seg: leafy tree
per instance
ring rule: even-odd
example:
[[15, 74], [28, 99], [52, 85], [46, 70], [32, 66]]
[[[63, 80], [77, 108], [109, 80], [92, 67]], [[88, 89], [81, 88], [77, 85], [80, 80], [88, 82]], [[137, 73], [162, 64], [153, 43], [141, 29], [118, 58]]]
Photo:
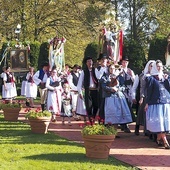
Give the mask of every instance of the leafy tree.
[[151, 59], [155, 60], [159, 59], [160, 60], [164, 63], [162, 64], [165, 64], [165, 55], [167, 44], [167, 40], [164, 36], [164, 38], [160, 37], [157, 37], [153, 39], [150, 44], [149, 52], [148, 56], [148, 60], [153, 60]]
[[36, 41], [30, 44], [31, 53], [30, 51], [30, 60], [31, 66], [33, 66], [36, 70], [38, 66], [38, 61], [40, 49], [40, 43]]
[[170, 15], [169, 11], [170, 7], [170, 1], [168, 0], [157, 0], [151, 1], [153, 0], [148, 0], [149, 11], [148, 15], [150, 15], [154, 16], [158, 24], [158, 26], [155, 34], [160, 37], [160, 36], [163, 37], [167, 36], [170, 32], [170, 27], [167, 26], [167, 23], [170, 23]]
[[46, 43], [42, 43], [40, 46], [39, 52], [38, 63], [38, 68], [40, 69], [41, 68], [41, 64], [44, 62], [48, 62], [49, 50], [49, 43], [45, 42]]
[[123, 54], [129, 58], [129, 67], [133, 69], [136, 73], [141, 73], [142, 70], [144, 65], [146, 62], [145, 53], [143, 49], [141, 48], [141, 44], [138, 42], [133, 40], [131, 41], [125, 41]]
[[67, 40], [65, 47], [65, 54], [66, 62], [70, 62], [74, 64], [76, 62], [81, 63], [83, 56], [84, 51], [88, 43], [92, 42], [98, 38], [98, 26], [102, 19], [106, 7], [105, 4], [109, 1], [103, 1], [95, 0], [97, 1], [74, 0], [69, 1], [67, 0], [21, 0], [10, 0], [6, 1], [4, 0], [0, 0], [0, 7], [1, 11], [0, 20], [2, 24], [0, 26], [0, 33], [10, 41], [16, 37], [14, 32], [18, 23], [22, 24], [21, 25], [21, 29], [20, 40], [23, 41], [28, 40], [32, 42], [35, 41], [44, 42], [53, 37], [57, 35], [60, 37], [64, 36]]

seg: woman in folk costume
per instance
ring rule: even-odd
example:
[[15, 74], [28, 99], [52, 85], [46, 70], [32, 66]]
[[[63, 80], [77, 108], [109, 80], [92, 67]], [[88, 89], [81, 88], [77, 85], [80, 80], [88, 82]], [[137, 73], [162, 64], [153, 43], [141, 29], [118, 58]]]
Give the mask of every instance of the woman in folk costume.
[[56, 121], [56, 115], [60, 114], [61, 112], [61, 95], [62, 91], [61, 80], [60, 76], [59, 78], [57, 74], [57, 69], [54, 68], [51, 72], [51, 75], [48, 79], [47, 77], [46, 86], [47, 90], [48, 88], [47, 101], [47, 110], [49, 110], [52, 114], [52, 121]]
[[[22, 79], [21, 88], [21, 96], [27, 97], [26, 96], [26, 92], [27, 82], [26, 75], [24, 75]], [[26, 99], [26, 103], [25, 103], [28, 108], [30, 105], [29, 100]]]
[[108, 74], [103, 76], [101, 79], [103, 93], [103, 97], [105, 97], [105, 103], [104, 107], [105, 117], [105, 124], [110, 124], [115, 125], [127, 123], [131, 123], [132, 121], [131, 113], [130, 112], [126, 99], [124, 95], [119, 89], [119, 83], [115, 74], [115, 68], [114, 64], [111, 64], [108, 69], [109, 69], [109, 73]]
[[34, 83], [33, 78], [34, 73], [34, 69], [35, 68], [31, 67], [30, 66], [29, 71], [26, 76], [27, 83], [26, 86], [26, 96], [27, 102], [29, 99], [29, 105], [30, 107], [34, 107], [34, 100], [37, 96], [37, 85]]
[[71, 104], [71, 97], [70, 88], [68, 83], [64, 83], [63, 86], [63, 93], [61, 95], [62, 106], [61, 111], [61, 117], [63, 117], [62, 122], [63, 125], [65, 121], [65, 117], [68, 117], [68, 124], [71, 125], [72, 110], [71, 112], [72, 109]]
[[135, 86], [133, 84], [132, 91], [132, 95], [135, 97], [131, 97], [135, 99], [137, 94], [136, 94], [138, 91], [138, 86], [139, 88], [139, 108], [137, 114], [135, 130], [135, 135], [137, 135], [138, 137], [139, 133], [140, 125], [144, 126], [144, 131], [145, 135], [147, 135], [146, 128], [146, 114], [144, 108], [146, 104], [146, 99], [147, 93], [145, 77], [148, 76], [150, 76], [150, 74], [153, 64], [156, 61], [152, 60], [149, 60], [145, 66], [144, 70], [142, 72], [139, 76], [139, 81], [135, 90], [133, 87]]
[[[1, 77], [1, 81], [3, 86], [3, 77], [6, 76], [6, 66], [4, 66], [3, 68], [2, 66], [2, 71], [3, 71], [0, 76]], [[3, 87], [2, 85], [1, 87], [1, 92], [3, 92], [2, 89], [3, 91]], [[2, 95], [2, 100], [3, 98], [3, 93]]]
[[26, 86], [27, 82], [26, 75], [28, 74], [26, 74], [22, 77], [21, 90], [21, 96], [26, 96]]
[[170, 149], [170, 147], [166, 137], [166, 132], [167, 134], [170, 130], [170, 92], [169, 94], [170, 88], [170, 77], [166, 74], [163, 73], [163, 65], [161, 61], [157, 60], [153, 65], [153, 67], [151, 71], [151, 76], [146, 77], [147, 96], [146, 100], [146, 104], [145, 108], [146, 112], [146, 126], [149, 131], [157, 134], [157, 142], [158, 146], [159, 146], [163, 145], [165, 149]]
[[17, 96], [16, 86], [15, 83], [15, 79], [14, 74], [9, 71], [11, 71], [10, 67], [6, 67], [6, 72], [4, 73], [7, 73], [3, 75], [3, 79], [2, 94], [2, 98], [9, 101], [11, 103], [12, 103], [12, 99]]

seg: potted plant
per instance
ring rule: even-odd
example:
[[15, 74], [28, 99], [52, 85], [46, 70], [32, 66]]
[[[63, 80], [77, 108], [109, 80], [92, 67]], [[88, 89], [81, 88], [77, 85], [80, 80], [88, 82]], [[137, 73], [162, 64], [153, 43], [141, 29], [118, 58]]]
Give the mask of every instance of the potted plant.
[[11, 103], [7, 103], [4, 101], [3, 100], [0, 104], [0, 109], [3, 110], [4, 118], [5, 120], [10, 121], [17, 121], [18, 119], [19, 113], [22, 107], [22, 105], [20, 101], [14, 101]]
[[31, 127], [31, 131], [34, 133], [38, 133], [45, 134], [47, 133], [49, 124], [51, 119], [51, 112], [47, 111], [48, 110], [42, 111], [40, 110], [42, 109], [38, 109], [34, 110], [28, 109], [27, 111], [29, 112], [25, 115], [25, 119], [26, 117], [29, 121]]
[[88, 158], [95, 159], [108, 159], [109, 153], [112, 143], [114, 140], [117, 133], [117, 131], [113, 126], [109, 125], [99, 124], [100, 123], [92, 124], [88, 123], [81, 131], [84, 142], [85, 149], [86, 151], [86, 155]]

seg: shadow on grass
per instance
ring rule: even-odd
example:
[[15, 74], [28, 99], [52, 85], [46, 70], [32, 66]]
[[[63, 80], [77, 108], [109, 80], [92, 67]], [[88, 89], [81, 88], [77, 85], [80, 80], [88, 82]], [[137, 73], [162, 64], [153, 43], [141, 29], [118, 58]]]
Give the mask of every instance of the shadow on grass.
[[[66, 162], [70, 163], [73, 162], [77, 163], [75, 162], [84, 163], [91, 162], [103, 164], [114, 165], [118, 165], [116, 166], [122, 165], [122, 161], [121, 164], [119, 161], [112, 157], [109, 157], [108, 160], [102, 160], [88, 159], [85, 154], [81, 153], [49, 153], [47, 154], [43, 154], [35, 155], [31, 156], [23, 157], [25, 159], [36, 160], [40, 160], [56, 162]], [[127, 167], [127, 164], [126, 165]]]
[[82, 147], [82, 146], [78, 144], [67, 140], [58, 136], [53, 133], [41, 134], [36, 134], [32, 133], [30, 127], [27, 123], [19, 122], [11, 122], [5, 121], [0, 115], [0, 136], [1, 144], [50, 144], [65, 145], [69, 145]]

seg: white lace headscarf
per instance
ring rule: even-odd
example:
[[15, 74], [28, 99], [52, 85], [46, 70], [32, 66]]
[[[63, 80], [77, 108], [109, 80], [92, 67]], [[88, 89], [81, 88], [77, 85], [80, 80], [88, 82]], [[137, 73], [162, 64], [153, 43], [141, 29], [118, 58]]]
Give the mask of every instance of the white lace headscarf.
[[149, 67], [152, 62], [154, 65], [155, 61], [156, 60], [149, 60], [146, 65], [143, 72], [145, 74], [143, 75], [150, 74], [149, 71]]
[[161, 69], [160, 72], [157, 68], [157, 65], [158, 63], [162, 63], [162, 61], [158, 60], [154, 63], [153, 64], [153, 68], [152, 66], [151, 73], [149, 74], [154, 75], [158, 75], [159, 79], [164, 79], [163, 75], [164, 75], [163, 71]]

